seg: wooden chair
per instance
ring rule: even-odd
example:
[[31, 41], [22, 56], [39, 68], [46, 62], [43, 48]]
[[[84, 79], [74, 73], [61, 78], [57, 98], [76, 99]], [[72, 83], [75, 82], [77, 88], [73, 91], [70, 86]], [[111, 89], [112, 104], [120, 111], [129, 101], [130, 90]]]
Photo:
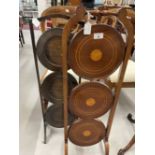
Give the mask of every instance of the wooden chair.
[[[123, 148], [119, 150], [118, 155], [124, 155], [135, 143], [135, 135], [134, 135], [127, 145]], [[132, 114], [128, 114], [127, 119], [128, 117], [128, 119], [131, 123], [135, 123], [135, 121], [132, 117]]]

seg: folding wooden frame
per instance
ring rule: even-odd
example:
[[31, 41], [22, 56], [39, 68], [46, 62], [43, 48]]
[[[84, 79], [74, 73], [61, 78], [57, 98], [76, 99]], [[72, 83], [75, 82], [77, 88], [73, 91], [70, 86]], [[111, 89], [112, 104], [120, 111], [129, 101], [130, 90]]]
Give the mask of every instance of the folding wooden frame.
[[[77, 9], [77, 14], [71, 17], [67, 24], [65, 25], [62, 36], [62, 54], [63, 74], [63, 87], [64, 107], [64, 154], [67, 155], [68, 155], [68, 126], [67, 128], [68, 120], [68, 87], [67, 83], [68, 79], [67, 74], [67, 54], [68, 44], [69, 35], [73, 27], [79, 22], [84, 19], [86, 12], [85, 8], [83, 6], [79, 6]], [[123, 80], [125, 73], [128, 61], [130, 57], [131, 50], [133, 46], [134, 40], [133, 26], [132, 25], [126, 17], [126, 10], [127, 9], [123, 8], [116, 14], [115, 14], [123, 24], [124, 24], [128, 31], [127, 43], [126, 52], [123, 63], [121, 67], [118, 84], [117, 82], [115, 89], [113, 105], [110, 111], [110, 112], [107, 125], [106, 134], [105, 138], [103, 140], [104, 142], [106, 155], [109, 155], [109, 139], [110, 133], [112, 126], [114, 117], [120, 94], [121, 88], [122, 88]]]
[[[67, 54], [68, 44], [69, 35], [72, 30], [73, 26], [77, 24], [84, 19], [86, 12], [85, 8], [83, 6], [79, 6], [76, 11], [77, 13], [70, 18], [69, 16], [60, 14], [58, 13], [53, 13], [48, 16], [39, 18], [40, 21], [44, 21], [49, 18], [55, 18], [60, 17], [67, 19], [69, 19], [68, 23], [65, 25], [62, 36], [62, 59], [63, 69], [62, 67], [63, 75], [63, 89], [64, 109], [64, 155], [68, 155], [68, 87], [67, 80], [68, 82], [67, 69]], [[123, 80], [125, 73], [128, 61], [129, 60], [134, 41], [134, 30], [133, 26], [130, 21], [126, 18], [126, 8], [122, 8], [119, 12], [115, 14], [113, 13], [111, 14], [117, 16], [120, 21], [124, 24], [128, 32], [127, 42], [126, 53], [121, 68], [118, 82], [115, 85], [113, 107], [111, 109], [109, 114], [108, 121], [106, 129], [106, 135], [104, 139], [103, 140], [105, 148], [106, 155], [109, 155], [109, 139], [110, 133], [112, 126], [114, 117], [120, 94], [121, 89], [123, 85]], [[33, 49], [35, 64], [37, 74], [37, 78], [39, 87], [40, 98], [43, 117], [44, 127], [44, 143], [46, 143], [46, 128], [47, 124], [45, 118], [45, 113], [47, 106], [47, 102], [43, 99], [40, 91], [40, 87], [41, 83], [40, 78], [38, 65], [36, 53], [35, 40], [33, 28], [32, 20], [30, 20], [30, 27], [31, 37]], [[95, 11], [95, 15], [100, 16], [108, 15], [108, 13], [96, 13]], [[81, 82], [81, 78], [80, 77], [79, 82]]]

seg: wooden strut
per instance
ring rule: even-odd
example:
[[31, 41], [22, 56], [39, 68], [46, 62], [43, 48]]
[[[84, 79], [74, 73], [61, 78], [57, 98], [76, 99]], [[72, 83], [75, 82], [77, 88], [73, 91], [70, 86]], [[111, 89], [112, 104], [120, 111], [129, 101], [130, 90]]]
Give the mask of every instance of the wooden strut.
[[105, 151], [105, 155], [109, 155], [110, 146], [109, 148], [109, 143], [105, 138], [104, 143]]
[[[67, 81], [68, 83], [67, 68], [67, 54], [68, 44], [67, 46], [69, 35], [74, 25], [78, 24], [78, 22], [84, 18], [86, 11], [83, 6], [80, 5], [77, 9], [77, 14], [70, 18], [70, 19], [66, 25], [65, 25], [62, 36], [62, 55], [63, 73], [63, 90], [64, 108], [64, 140], [65, 144], [64, 145], [64, 149], [65, 155], [68, 155], [68, 127], [67, 129], [68, 121], [68, 88]], [[109, 145], [108, 141], [112, 125], [116, 109], [119, 97], [123, 82], [123, 80], [125, 73], [127, 65], [128, 60], [130, 57], [130, 55], [134, 40], [134, 33], [132, 24], [126, 19], [126, 9], [124, 8], [122, 8], [117, 15], [118, 15], [119, 20], [124, 24], [128, 31], [128, 45], [126, 49], [126, 53], [120, 72], [119, 80], [117, 84], [116, 85], [115, 91], [115, 95], [112, 108], [109, 115], [107, 126], [106, 136], [103, 141], [104, 141], [106, 155], [109, 155]]]
[[[124, 77], [127, 66], [128, 61], [130, 57], [132, 49], [134, 42], [134, 28], [130, 21], [128, 19], [127, 21], [126, 14], [127, 16], [126, 8], [122, 8], [119, 12], [117, 16], [122, 23], [123, 23], [127, 30], [128, 36], [127, 41], [126, 54], [122, 65], [121, 68], [119, 75], [119, 81], [114, 85], [107, 83], [109, 81], [105, 80], [107, 85], [108, 84], [111, 89], [115, 88], [115, 94], [114, 98], [113, 105], [110, 112], [107, 125], [107, 129], [106, 136], [104, 140], [105, 145], [106, 155], [109, 155], [109, 145], [108, 140], [109, 142], [109, 137], [113, 122], [114, 117], [120, 94], [121, 88], [128, 86], [128, 84], [127, 84], [123, 82]], [[132, 86], [133, 88], [134, 84], [135, 83], [130, 83], [129, 85]], [[124, 155], [122, 154], [117, 154], [120, 155]]]
[[127, 65], [129, 59], [131, 54], [132, 46], [133, 48], [134, 38], [134, 30], [133, 26], [130, 21], [126, 18], [127, 13], [125, 8], [121, 9], [118, 15], [119, 20], [124, 24], [128, 32], [128, 38], [127, 43], [126, 54], [120, 71], [119, 80], [117, 84], [116, 85], [115, 92], [115, 96], [113, 106], [110, 112], [107, 125], [107, 130], [106, 137], [107, 141], [108, 141], [110, 133], [112, 126], [113, 121], [115, 113], [119, 98], [120, 93], [123, 83], [123, 81]]
[[65, 155], [68, 155], [68, 127], [67, 129], [68, 121], [68, 83], [67, 66], [67, 52], [68, 46], [67, 44], [69, 40], [68, 40], [70, 32], [71, 32], [73, 27], [74, 27], [74, 25], [78, 24], [79, 21], [82, 20], [86, 12], [84, 7], [83, 6], [79, 6], [81, 7], [78, 7], [76, 11], [76, 15], [73, 15], [65, 26], [63, 31], [62, 38], [62, 57], [63, 73], [63, 91], [64, 107], [64, 140], [65, 144], [64, 145], [64, 149]]

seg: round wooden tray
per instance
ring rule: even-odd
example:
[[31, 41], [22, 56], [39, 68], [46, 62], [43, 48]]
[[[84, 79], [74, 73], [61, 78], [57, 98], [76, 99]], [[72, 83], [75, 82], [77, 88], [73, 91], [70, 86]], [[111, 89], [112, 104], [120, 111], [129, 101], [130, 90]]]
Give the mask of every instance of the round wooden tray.
[[99, 24], [97, 25], [92, 25], [91, 34], [92, 35], [85, 35], [83, 34], [83, 30], [80, 31], [73, 37], [69, 47], [68, 58], [69, 64], [70, 66], [74, 71], [76, 73], [80, 76], [87, 79], [97, 78], [101, 78], [106, 77], [114, 72], [122, 62], [125, 54], [125, 44], [120, 34], [113, 28], [107, 25]]
[[99, 142], [104, 138], [106, 130], [104, 124], [102, 122], [95, 120], [80, 120], [79, 122], [75, 123], [70, 127], [69, 132], [69, 139], [75, 144], [79, 146], [88, 146], [93, 145]]
[[[64, 112], [63, 105], [52, 105], [54, 106], [50, 106], [47, 111], [45, 117], [46, 115], [46, 120], [48, 124], [54, 127], [59, 128], [63, 128], [64, 126]], [[69, 113], [68, 114], [68, 125], [71, 125], [74, 120], [75, 122], [76, 117], [75, 119], [75, 116]]]
[[[55, 72], [53, 73], [52, 73], [46, 77], [41, 86], [41, 93], [44, 97], [47, 100], [55, 104], [62, 104], [63, 102], [63, 82], [62, 73], [60, 72]], [[71, 90], [78, 84], [77, 80], [70, 74], [68, 72], [68, 90], [70, 95]]]
[[53, 28], [43, 33], [39, 39], [37, 45], [37, 54], [41, 63], [47, 68], [51, 70], [58, 71], [56, 70], [61, 70], [62, 65], [61, 60], [61, 45], [62, 33], [63, 29], [59, 28]]
[[71, 95], [70, 94], [69, 107], [70, 111], [78, 117], [86, 119], [99, 117], [104, 114], [111, 108], [113, 101], [113, 97], [112, 92], [109, 88], [102, 84], [95, 82], [88, 82], [79, 85], [73, 89]]

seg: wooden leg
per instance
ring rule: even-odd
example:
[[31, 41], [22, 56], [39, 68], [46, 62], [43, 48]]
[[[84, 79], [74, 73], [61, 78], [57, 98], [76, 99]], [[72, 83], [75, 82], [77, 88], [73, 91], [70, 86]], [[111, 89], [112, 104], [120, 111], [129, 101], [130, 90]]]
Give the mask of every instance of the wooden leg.
[[68, 143], [65, 143], [64, 149], [65, 153], [65, 155], [68, 155]]
[[20, 30], [21, 38], [23, 42], [23, 44], [25, 44], [25, 40], [24, 37], [23, 32], [24, 31]]
[[19, 32], [19, 40], [22, 47], [23, 47], [23, 43], [21, 38], [21, 34]]
[[109, 155], [109, 143], [106, 139], [104, 142], [105, 148], [105, 155]]
[[47, 124], [48, 123], [44, 122], [44, 144], [46, 144], [47, 140], [46, 130], [47, 128]]
[[47, 131], [46, 133], [47, 127], [47, 123], [45, 117], [45, 116], [47, 109], [48, 105], [48, 101], [47, 100], [43, 98], [43, 102], [42, 100], [43, 105], [44, 117], [44, 144], [46, 144], [47, 140], [47, 134], [46, 136]]
[[130, 142], [129, 142], [127, 146], [126, 146], [122, 149], [119, 150], [118, 155], [124, 155], [126, 151], [127, 152], [135, 143], [135, 135], [134, 135]]

